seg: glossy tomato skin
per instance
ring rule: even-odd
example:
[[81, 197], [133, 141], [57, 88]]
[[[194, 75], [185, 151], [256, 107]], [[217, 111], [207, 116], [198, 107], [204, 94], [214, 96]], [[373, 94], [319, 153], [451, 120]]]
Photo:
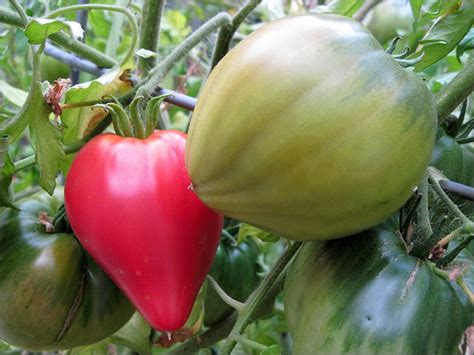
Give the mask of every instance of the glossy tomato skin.
[[[0, 216], [0, 339], [23, 349], [36, 350], [62, 350], [94, 343], [108, 337], [125, 324], [134, 312], [133, 308], [117, 287], [86, 253], [72, 234], [60, 233], [47, 233], [44, 226], [39, 222], [38, 213], [44, 212], [53, 217], [61, 201], [58, 195], [51, 197], [41, 193], [19, 203], [20, 212], [7, 208]], [[71, 311], [76, 303], [80, 302], [76, 312]]]
[[[238, 245], [231, 243], [228, 239], [223, 239], [219, 246], [211, 269], [210, 274], [227, 294], [238, 301], [245, 302], [248, 297], [260, 283], [261, 279], [258, 274], [260, 267], [258, 263], [259, 247], [253, 239], [249, 238]], [[212, 326], [218, 323], [227, 317], [234, 309], [226, 304], [215, 291], [213, 287], [209, 286], [207, 290], [204, 309], [205, 311], [204, 324], [207, 326]]]
[[72, 227], [82, 244], [119, 286], [151, 325], [157, 329], [170, 331], [179, 329], [185, 322], [191, 310], [195, 298], [209, 270], [218, 245], [223, 220], [222, 216], [205, 207], [189, 187], [191, 183], [184, 165], [186, 135], [177, 131], [158, 131], [146, 139], [125, 138], [110, 134], [104, 134], [93, 139], [80, 151], [73, 163], [67, 177], [65, 189], [65, 206]]
[[473, 321], [474, 310], [456, 284], [448, 281], [435, 274], [429, 262], [407, 255], [403, 243], [392, 227], [383, 226], [359, 235], [323, 243], [313, 242], [303, 246], [290, 268], [285, 285], [285, 311], [293, 341], [293, 354], [339, 354], [343, 353], [358, 354], [455, 354], [463, 332]]
[[436, 132], [436, 115], [431, 95], [423, 82], [412, 73], [405, 70], [383, 49], [369, 31], [357, 22], [337, 15], [320, 14], [284, 18], [265, 25], [242, 41], [225, 56], [213, 71], [202, 89], [191, 124], [187, 149], [187, 166], [196, 192], [205, 204], [227, 216], [241, 220], [291, 239], [312, 240], [336, 238], [355, 233], [382, 222], [406, 201], [421, 178], [428, 164]]

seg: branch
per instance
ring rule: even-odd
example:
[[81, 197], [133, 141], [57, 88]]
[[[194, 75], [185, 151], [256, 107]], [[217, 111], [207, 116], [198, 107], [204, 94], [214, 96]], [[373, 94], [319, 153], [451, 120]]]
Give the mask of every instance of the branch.
[[[84, 35], [83, 36], [80, 40], [83, 44], [84, 43], [86, 35], [87, 24], [88, 18], [88, 12], [84, 10], [85, 11], [79, 11], [76, 15], [76, 21], [80, 24], [84, 31]], [[70, 76], [71, 82], [72, 80], [72, 85], [77, 85], [75, 84], [79, 83], [80, 78], [80, 74], [82, 70], [76, 66], [70, 65], [71, 72]], [[90, 1], [88, 0], [79, 0], [80, 5], [81, 4], [87, 3]]]
[[474, 90], [474, 59], [471, 59], [457, 75], [446, 85], [439, 91], [435, 98], [435, 102], [437, 110], [438, 122], [441, 123], [447, 118], [450, 113], [454, 111], [456, 107], [462, 103]]
[[[67, 49], [94, 63], [100, 67], [106, 67], [104, 68], [112, 67], [118, 63], [115, 60], [107, 56], [93, 48], [79, 41], [72, 38], [64, 33], [60, 32], [54, 34], [49, 37], [52, 41], [66, 49]], [[0, 8], [0, 23], [11, 25], [24, 29], [25, 28], [19, 15], [9, 11]]]
[[263, 0], [248, 0], [246, 4], [241, 8], [233, 18], [230, 25], [222, 26], [219, 31], [216, 41], [214, 51], [210, 68], [213, 69], [217, 64], [225, 55], [229, 50], [231, 40], [238, 28], [241, 24], [247, 17]]
[[370, 0], [366, 2], [365, 2], [359, 10], [354, 14], [353, 19], [360, 22], [364, 20], [364, 19], [372, 8], [376, 6], [377, 4], [381, 2], [381, 0]]
[[450, 180], [444, 179], [443, 179], [439, 181], [439, 184], [443, 190], [447, 192], [452, 193], [467, 200], [474, 201], [474, 189], [473, 187], [458, 183]]
[[25, 11], [21, 5], [19, 4], [17, 0], [10, 0], [10, 2], [12, 5], [16, 10], [22, 22], [23, 26], [27, 26], [29, 22], [29, 19]]
[[142, 96], [147, 97], [157, 88], [158, 88], [161, 82], [177, 62], [189, 53], [190, 50], [200, 43], [202, 39], [206, 37], [220, 27], [231, 23], [231, 17], [226, 13], [219, 13], [204, 24], [189, 36], [177, 47], [159, 64], [152, 70], [144, 81], [148, 81], [140, 87], [137, 92], [137, 96]]
[[80, 70], [97, 76], [101, 76], [103, 74], [108, 70], [102, 69], [93, 63], [87, 60], [78, 57], [68, 52], [62, 50], [52, 44], [46, 43], [46, 45], [44, 53], [60, 61]]
[[51, 12], [47, 14], [46, 18], [50, 19], [61, 16], [70, 12], [75, 12], [83, 10], [101, 10], [106, 11], [117, 12], [121, 13], [127, 17], [132, 28], [132, 38], [127, 52], [121, 60], [117, 65], [121, 66], [126, 63], [129, 59], [133, 57], [134, 52], [136, 43], [138, 38], [138, 26], [136, 22], [135, 18], [131, 12], [126, 8], [118, 6], [102, 4], [81, 4], [79, 5], [74, 5], [61, 8]]
[[[142, 48], [153, 52], [157, 52], [159, 37], [160, 27], [163, 9], [165, 5], [166, 0], [144, 0], [142, 10], [142, 18], [140, 26], [139, 50]], [[138, 60], [138, 72], [142, 75], [146, 75], [149, 69], [156, 65], [156, 58], [154, 57], [147, 58], [139, 57]]]

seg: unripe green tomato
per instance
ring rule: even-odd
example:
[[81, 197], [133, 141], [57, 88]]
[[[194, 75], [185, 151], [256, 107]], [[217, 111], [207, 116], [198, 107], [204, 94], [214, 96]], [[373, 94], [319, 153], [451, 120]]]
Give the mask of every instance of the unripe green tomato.
[[377, 4], [367, 18], [367, 26], [380, 43], [385, 43], [400, 34], [402, 35], [410, 32], [413, 20], [413, 17], [409, 1], [401, 0], [388, 0]]
[[0, 339], [19, 348], [38, 351], [45, 350], [63, 350], [97, 342], [111, 335], [124, 325], [135, 311], [127, 299], [110, 279], [97, 265], [83, 249], [73, 234], [58, 232], [47, 232], [45, 226], [40, 223], [39, 214], [42, 212], [53, 217], [62, 199], [57, 195], [51, 197], [43, 192], [17, 203], [21, 210], [5, 209], [0, 215]]
[[265, 25], [242, 41], [223, 58], [213, 71], [201, 91], [191, 124], [187, 148], [187, 164], [194, 190], [204, 203], [223, 214], [291, 239], [310, 240], [338, 238], [364, 230], [385, 220], [408, 199], [427, 167], [434, 141], [437, 123], [432, 97], [425, 84], [411, 72], [405, 70], [385, 51], [365, 27], [352, 19], [332, 14], [319, 14], [284, 18]]
[[[293, 342], [293, 355], [322, 354], [409, 354], [413, 355], [456, 354], [462, 334], [473, 321], [474, 309], [457, 283], [442, 278], [435, 271], [436, 266], [427, 260], [423, 260], [407, 254], [405, 246], [395, 227], [384, 225], [359, 235], [332, 241], [307, 243], [301, 249], [291, 265], [285, 284], [285, 312]], [[464, 275], [470, 282], [474, 274], [471, 266], [474, 260], [467, 249], [462, 257], [455, 260], [455, 265], [467, 265]]]
[[67, 64], [60, 62], [54, 58], [46, 55], [41, 57], [40, 66], [41, 81], [47, 81], [51, 83], [60, 78], [69, 78], [70, 74], [70, 68]]

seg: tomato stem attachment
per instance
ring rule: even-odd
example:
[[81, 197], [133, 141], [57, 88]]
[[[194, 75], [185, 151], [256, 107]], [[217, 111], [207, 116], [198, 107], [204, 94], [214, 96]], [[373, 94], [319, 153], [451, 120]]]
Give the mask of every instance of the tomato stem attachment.
[[212, 286], [216, 292], [224, 302], [233, 308], [240, 312], [244, 309], [245, 305], [245, 304], [234, 299], [223, 290], [217, 282], [211, 275], [207, 275], [206, 277], [209, 282]]

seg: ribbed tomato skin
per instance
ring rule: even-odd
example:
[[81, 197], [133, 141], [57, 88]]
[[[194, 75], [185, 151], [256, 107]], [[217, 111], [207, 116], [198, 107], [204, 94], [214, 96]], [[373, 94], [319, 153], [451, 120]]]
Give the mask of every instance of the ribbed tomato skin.
[[203, 204], [189, 187], [191, 183], [184, 164], [186, 135], [177, 131], [159, 131], [144, 140], [107, 134], [96, 137], [81, 150], [75, 159], [68, 174], [65, 189], [65, 206], [72, 228], [83, 245], [130, 299], [134, 305], [154, 328], [165, 331], [177, 330], [184, 324], [192, 308], [196, 296], [211, 266], [219, 241], [223, 220], [222, 216], [212, 211]]
[[357, 22], [337, 15], [320, 14], [284, 18], [267, 24], [247, 37], [228, 53], [214, 69], [201, 91], [191, 124], [186, 154], [186, 162], [195, 191], [204, 203], [223, 214], [241, 220], [291, 239], [312, 240], [336, 238], [361, 231], [383, 221], [406, 201], [421, 178], [430, 158], [436, 131], [436, 114], [431, 95], [423, 82], [412, 73], [404, 69], [380, 46], [367, 29]]

